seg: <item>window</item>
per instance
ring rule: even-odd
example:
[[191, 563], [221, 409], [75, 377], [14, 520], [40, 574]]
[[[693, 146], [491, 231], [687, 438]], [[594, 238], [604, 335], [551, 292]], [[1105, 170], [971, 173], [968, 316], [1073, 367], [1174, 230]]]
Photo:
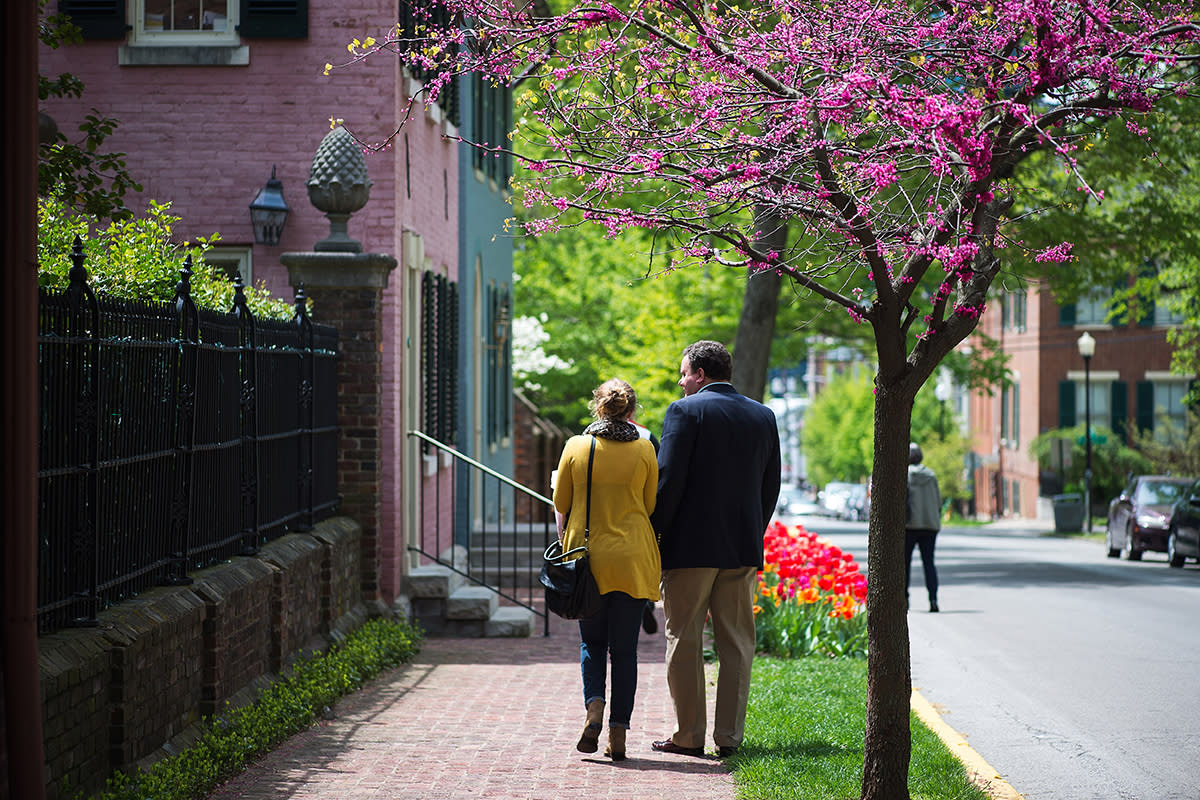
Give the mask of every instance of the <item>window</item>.
[[118, 50], [118, 64], [126, 66], [153, 65], [203, 66], [243, 66], [249, 64], [249, 47], [242, 41], [247, 38], [300, 39], [308, 37], [308, 0], [58, 0], [58, 11], [68, 15], [79, 26], [85, 39], [106, 39], [127, 41]]
[[1020, 333], [1026, 331], [1027, 321], [1027, 294], [1024, 288], [1004, 293], [1001, 298], [1002, 308], [1002, 326], [1005, 331]]
[[1182, 324], [1184, 320], [1184, 313], [1180, 310], [1173, 310], [1165, 303], [1159, 302], [1154, 304], [1153, 324], [1156, 326], [1178, 326]]
[[1001, 405], [1000, 412], [1001, 440], [1004, 445], [1010, 449], [1018, 449], [1020, 442], [1020, 381], [1014, 378], [1013, 384], [1001, 388], [1000, 401]]
[[248, 286], [253, 284], [252, 247], [222, 247], [212, 247], [205, 255], [205, 262], [210, 265], [219, 268], [232, 278], [236, 275], [240, 275], [244, 284]]
[[1148, 372], [1144, 381], [1139, 381], [1137, 385], [1136, 407], [1136, 420], [1139, 428], [1153, 430], [1157, 440], [1164, 441], [1172, 435], [1178, 435], [1186, 430], [1188, 413], [1187, 398], [1192, 386], [1192, 381], [1170, 373]]
[[1009, 438], [1010, 428], [1009, 407], [1010, 409], [1010, 386], [1002, 386], [1000, 398], [1000, 436], [1002, 443], [1007, 444]]
[[1111, 309], [1112, 296], [1111, 292], [1094, 291], [1076, 301], [1074, 325], [1096, 325], [1107, 324], [1107, 319]]
[[1099, 382], [1093, 379], [1090, 386], [1090, 410], [1085, 400], [1085, 391], [1086, 385], [1084, 381], [1076, 381], [1076, 407], [1080, 415], [1080, 421], [1083, 421], [1083, 414], [1090, 411], [1092, 426], [1099, 424], [1111, 427], [1111, 409], [1110, 405], [1111, 393], [1110, 383], [1104, 382]]
[[[397, 24], [401, 48], [414, 51], [422, 49], [420, 39], [428, 27], [443, 29], [449, 26], [450, 12], [444, 5], [426, 0], [400, 0]], [[452, 78], [442, 85], [436, 104], [445, 113], [447, 121], [456, 127], [460, 125], [460, 106], [459, 81]], [[441, 74], [437, 66], [408, 65], [407, 70], [416, 82], [427, 82]]]
[[[1128, 386], [1116, 371], [1094, 371], [1091, 376], [1090, 414], [1092, 426], [1102, 425], [1109, 428], [1123, 438], [1126, 434], [1127, 398]], [[1066, 379], [1059, 384], [1059, 428], [1069, 428], [1084, 423], [1088, 407], [1085, 403], [1085, 374], [1081, 371], [1069, 371]]]
[[1020, 386], [1019, 381], [1014, 381], [1011, 392], [1012, 403], [1011, 414], [1011, 434], [1009, 440], [1009, 446], [1013, 449], [1019, 449], [1020, 443]]
[[229, 0], [141, 0], [141, 11], [134, 23], [144, 36], [159, 34], [209, 32], [216, 34], [229, 34], [235, 29], [230, 25]]

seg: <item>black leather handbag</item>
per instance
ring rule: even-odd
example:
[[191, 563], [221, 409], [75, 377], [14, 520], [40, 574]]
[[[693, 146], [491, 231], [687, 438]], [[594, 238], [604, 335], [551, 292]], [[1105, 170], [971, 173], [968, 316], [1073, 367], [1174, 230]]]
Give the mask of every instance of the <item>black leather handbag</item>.
[[561, 540], [553, 541], [545, 551], [539, 581], [544, 586], [546, 606], [549, 611], [564, 619], [573, 620], [588, 618], [599, 612], [602, 602], [601, 595], [591, 571], [587, 545], [590, 531], [590, 497], [594, 456], [596, 441], [593, 435], [589, 454], [585, 519], [585, 545], [563, 552]]

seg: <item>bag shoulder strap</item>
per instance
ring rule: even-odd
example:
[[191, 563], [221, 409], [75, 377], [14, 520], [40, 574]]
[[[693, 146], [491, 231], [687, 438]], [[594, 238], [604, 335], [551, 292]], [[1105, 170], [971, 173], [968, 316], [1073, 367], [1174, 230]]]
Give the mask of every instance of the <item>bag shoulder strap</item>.
[[596, 445], [596, 437], [592, 434], [589, 455], [587, 478], [585, 515], [585, 548], [587, 547], [590, 525], [590, 502], [594, 457]]

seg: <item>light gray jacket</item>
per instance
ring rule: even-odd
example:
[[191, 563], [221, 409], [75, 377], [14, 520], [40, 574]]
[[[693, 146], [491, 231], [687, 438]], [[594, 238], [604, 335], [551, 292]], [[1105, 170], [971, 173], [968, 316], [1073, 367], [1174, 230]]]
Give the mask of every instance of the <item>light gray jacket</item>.
[[927, 530], [936, 531], [940, 530], [941, 514], [941, 498], [936, 475], [932, 470], [923, 464], [913, 464], [908, 466], [908, 517], [905, 529], [914, 530]]

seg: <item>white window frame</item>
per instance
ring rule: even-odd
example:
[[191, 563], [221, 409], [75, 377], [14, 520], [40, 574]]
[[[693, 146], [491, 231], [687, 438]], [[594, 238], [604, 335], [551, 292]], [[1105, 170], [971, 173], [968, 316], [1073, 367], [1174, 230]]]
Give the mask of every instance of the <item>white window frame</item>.
[[147, 30], [145, 24], [145, 0], [128, 0], [128, 14], [131, 21], [129, 42], [118, 49], [118, 64], [122, 66], [160, 65], [199, 66], [245, 66], [249, 64], [249, 47], [241, 42], [237, 29], [240, 22], [241, 0], [228, 0], [225, 31], [190, 30], [186, 31], [163, 31]]
[[[132, 22], [131, 41], [140, 45], [231, 45], [240, 43], [237, 28], [239, 22], [240, 0], [227, 0], [227, 9], [225, 30], [221, 31], [188, 30], [184, 31], [164, 30], [147, 30], [145, 26], [146, 0], [130, 0], [130, 10]], [[205, 0], [200, 0], [202, 7]]]
[[205, 263], [224, 269], [232, 277], [235, 272], [241, 275], [243, 282], [246, 286], [253, 285], [253, 248], [249, 246], [214, 246], [205, 253]]

